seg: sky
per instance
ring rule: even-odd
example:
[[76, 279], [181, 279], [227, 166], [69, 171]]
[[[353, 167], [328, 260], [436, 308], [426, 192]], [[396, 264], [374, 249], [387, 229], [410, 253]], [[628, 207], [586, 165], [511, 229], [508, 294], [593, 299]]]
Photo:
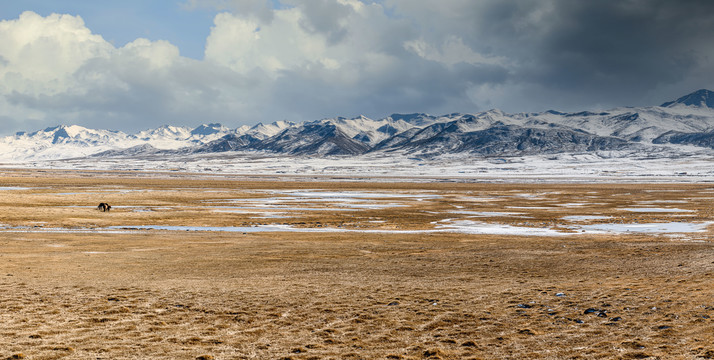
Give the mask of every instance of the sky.
[[702, 88], [714, 89], [714, 1], [706, 0], [175, 0], [94, 1], [90, 0], [0, 0], [0, 135], [64, 124], [134, 132], [164, 125], [196, 126], [216, 121], [230, 127], [283, 120], [298, 122], [339, 116], [381, 118], [394, 113], [474, 113], [495, 108], [508, 112], [571, 111], [606, 109], [621, 106], [654, 106]]

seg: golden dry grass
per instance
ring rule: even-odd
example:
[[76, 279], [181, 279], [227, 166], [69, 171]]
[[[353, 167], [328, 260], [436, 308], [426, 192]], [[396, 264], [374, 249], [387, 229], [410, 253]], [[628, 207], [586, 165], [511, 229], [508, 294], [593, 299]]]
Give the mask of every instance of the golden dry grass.
[[[538, 359], [646, 358], [679, 359], [714, 358], [714, 253], [709, 232], [673, 237], [661, 235], [576, 235], [556, 238], [438, 233], [407, 234], [323, 233], [254, 233], [147, 231], [81, 233], [42, 231], [49, 228], [162, 225], [229, 226], [275, 223], [306, 227], [339, 226], [358, 229], [428, 229], [447, 217], [469, 217], [451, 211], [516, 212], [525, 217], [495, 215], [477, 220], [514, 225], [561, 227], [567, 225], [563, 215], [605, 215], [613, 218], [588, 222], [626, 222], [712, 221], [711, 200], [714, 186], [705, 184], [575, 185], [411, 183], [310, 182], [249, 179], [194, 178], [177, 174], [155, 178], [146, 174], [6, 171], [0, 185], [31, 188], [1, 191], [0, 223], [23, 229], [0, 230], [0, 358], [65, 359], [213, 358], [218, 359]], [[344, 190], [441, 195], [430, 199], [405, 198], [373, 200], [404, 206], [336, 212], [324, 203], [301, 204], [321, 210], [289, 210], [284, 218], [261, 218], [250, 212], [230, 213], [216, 212], [214, 207], [231, 199], [272, 198], [270, 191], [294, 189]], [[622, 210], [632, 206], [673, 207], [694, 212], [676, 213], [639, 213]], [[92, 208], [102, 200], [119, 207], [105, 214]]]

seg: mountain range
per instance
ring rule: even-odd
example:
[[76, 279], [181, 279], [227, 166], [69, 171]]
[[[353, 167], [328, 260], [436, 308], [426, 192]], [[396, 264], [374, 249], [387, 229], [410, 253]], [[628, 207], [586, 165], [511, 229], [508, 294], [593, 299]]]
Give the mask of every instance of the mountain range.
[[508, 114], [496, 109], [474, 114], [456, 113], [438, 116], [423, 114], [394, 114], [376, 121], [363, 116], [349, 119], [342, 117], [297, 123], [282, 121], [233, 129], [217, 124], [204, 124], [195, 128], [166, 125], [132, 134], [110, 130], [90, 129], [75, 125], [63, 125], [33, 132], [22, 132], [0, 139], [0, 161], [16, 162], [84, 157], [142, 157], [218, 153], [237, 151], [270, 153], [293, 156], [352, 156], [378, 152], [386, 154], [397, 153], [423, 157], [432, 157], [447, 154], [462, 154], [466, 156], [501, 157], [543, 154], [578, 153], [630, 150], [680, 149], [684, 146], [714, 149], [714, 92], [702, 89], [659, 106], [645, 107], [624, 107], [598, 112], [585, 111], [570, 113], [551, 110], [545, 112]]

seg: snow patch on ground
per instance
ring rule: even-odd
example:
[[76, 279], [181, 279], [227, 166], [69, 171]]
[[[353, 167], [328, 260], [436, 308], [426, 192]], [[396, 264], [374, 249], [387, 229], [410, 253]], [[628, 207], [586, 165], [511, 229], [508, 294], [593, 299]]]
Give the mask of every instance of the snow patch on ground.
[[640, 208], [623, 208], [622, 210], [631, 212], [646, 213], [680, 213], [695, 212], [694, 210], [690, 210], [674, 208], [667, 208], [647, 207]]
[[696, 223], [674, 222], [667, 223], [657, 223], [635, 224], [616, 224], [612, 223], [600, 224], [581, 225], [572, 228], [578, 230], [593, 233], [603, 232], [619, 234], [628, 233], [687, 233], [704, 232], [711, 223]]
[[582, 221], [605, 220], [613, 218], [609, 216], [587, 215], [573, 215], [571, 216], [565, 216], [560, 219], [562, 219], [567, 221], [571, 221], [575, 222]]

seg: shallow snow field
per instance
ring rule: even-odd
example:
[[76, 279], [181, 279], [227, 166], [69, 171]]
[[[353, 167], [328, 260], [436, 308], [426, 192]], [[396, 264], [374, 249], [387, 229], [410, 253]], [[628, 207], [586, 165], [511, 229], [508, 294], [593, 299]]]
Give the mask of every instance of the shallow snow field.
[[289, 156], [257, 152], [228, 152], [224, 153], [176, 156], [169, 159], [163, 158], [85, 158], [0, 164], [4, 168], [19, 168], [67, 169], [175, 172], [187, 172], [211, 175], [221, 174], [226, 175], [262, 176], [277, 175], [310, 176], [347, 176], [368, 181], [379, 181], [401, 179], [412, 181], [431, 181], [435, 179], [470, 182], [588, 182], [592, 181], [677, 182], [701, 182], [714, 180], [714, 153], [706, 151], [695, 151], [683, 156], [640, 154], [636, 152], [544, 155], [496, 158], [473, 157], [467, 154], [454, 154], [425, 158], [399, 153], [379, 153], [345, 157], [311, 157]]

